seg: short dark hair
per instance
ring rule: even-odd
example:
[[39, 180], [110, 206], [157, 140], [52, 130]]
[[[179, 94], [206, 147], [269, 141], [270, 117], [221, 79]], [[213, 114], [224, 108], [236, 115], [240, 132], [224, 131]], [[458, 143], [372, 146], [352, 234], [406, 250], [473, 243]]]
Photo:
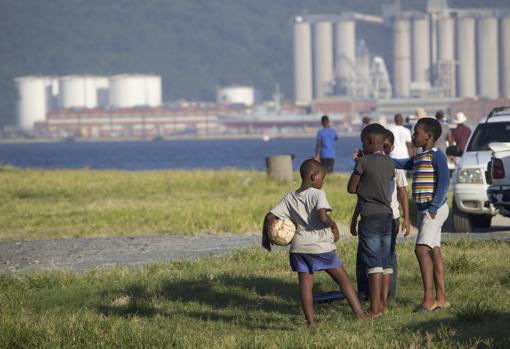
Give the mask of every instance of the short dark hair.
[[324, 124], [330, 121], [328, 115], [323, 115], [321, 119], [321, 123]]
[[367, 125], [371, 123], [372, 119], [368, 116], [364, 116], [362, 119], [362, 123], [364, 124], [368, 124]]
[[379, 135], [384, 136], [385, 134], [385, 130], [386, 130], [381, 124], [377, 123], [373, 123], [368, 125], [361, 131], [361, 138], [365, 137], [369, 135]]
[[434, 143], [441, 136], [442, 130], [441, 126], [438, 120], [429, 117], [425, 117], [418, 120], [417, 125], [420, 124], [423, 128], [425, 132], [429, 132], [433, 134]]
[[443, 111], [441, 110], [440, 110], [436, 112], [435, 117], [436, 119], [440, 121], [444, 119], [444, 115], [445, 116]]
[[385, 130], [384, 141], [385, 141], [388, 140], [390, 144], [384, 142], [383, 147], [384, 151], [386, 155], [390, 155], [392, 146], [394, 145], [394, 140], [395, 138], [393, 132], [387, 129]]
[[393, 132], [390, 130], [389, 129], [385, 129], [384, 139], [389, 141], [391, 145], [394, 145], [395, 138]]
[[308, 159], [303, 162], [300, 167], [300, 171], [301, 179], [303, 179], [311, 175], [312, 174], [316, 174], [320, 172], [320, 171], [324, 171], [324, 168], [320, 162], [316, 160], [312, 159]]

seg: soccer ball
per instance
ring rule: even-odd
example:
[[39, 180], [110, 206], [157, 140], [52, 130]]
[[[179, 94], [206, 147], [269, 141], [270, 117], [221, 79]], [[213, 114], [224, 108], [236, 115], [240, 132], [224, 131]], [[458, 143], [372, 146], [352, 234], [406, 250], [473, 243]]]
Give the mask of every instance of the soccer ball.
[[284, 246], [290, 244], [295, 234], [296, 228], [293, 222], [289, 220], [285, 219], [274, 219], [271, 223], [269, 227], [268, 235], [270, 240], [275, 244], [280, 246]]

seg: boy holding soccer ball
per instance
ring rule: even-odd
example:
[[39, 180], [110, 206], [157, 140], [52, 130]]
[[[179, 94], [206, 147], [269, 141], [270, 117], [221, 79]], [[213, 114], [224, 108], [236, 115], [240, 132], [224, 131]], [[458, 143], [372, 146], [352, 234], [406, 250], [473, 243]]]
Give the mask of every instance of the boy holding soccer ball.
[[324, 269], [340, 287], [355, 315], [359, 319], [364, 317], [359, 300], [350, 280], [337, 255], [335, 242], [339, 239], [339, 233], [337, 225], [328, 215], [331, 209], [325, 194], [321, 189], [325, 175], [325, 171], [322, 165], [316, 160], [310, 159], [303, 162], [300, 168], [302, 182], [300, 188], [293, 192], [287, 193], [278, 205], [265, 216], [262, 235], [262, 246], [269, 251], [271, 250], [271, 242], [269, 236], [269, 228], [274, 219], [284, 219], [292, 221], [296, 226], [296, 231], [290, 246], [290, 265], [292, 270], [298, 273], [298, 277], [301, 301], [306, 320], [309, 327], [315, 327], [313, 308], [313, 273]]

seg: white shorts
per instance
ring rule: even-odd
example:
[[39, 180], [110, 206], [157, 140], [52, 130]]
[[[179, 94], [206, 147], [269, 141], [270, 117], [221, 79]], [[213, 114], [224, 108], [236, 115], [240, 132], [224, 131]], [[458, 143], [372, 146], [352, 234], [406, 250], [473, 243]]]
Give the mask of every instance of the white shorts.
[[418, 233], [417, 237], [416, 244], [426, 245], [432, 248], [436, 247], [440, 247], [441, 243], [441, 230], [444, 223], [448, 217], [449, 211], [447, 203], [446, 203], [438, 209], [435, 219], [432, 219], [428, 210], [418, 211], [418, 215], [417, 219], [418, 225]]

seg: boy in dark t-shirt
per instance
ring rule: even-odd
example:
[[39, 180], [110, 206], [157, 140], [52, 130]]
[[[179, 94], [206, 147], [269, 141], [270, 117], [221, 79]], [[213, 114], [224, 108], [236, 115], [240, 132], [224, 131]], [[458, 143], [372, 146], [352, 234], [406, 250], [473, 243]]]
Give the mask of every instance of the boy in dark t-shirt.
[[386, 306], [388, 294], [391, 282], [392, 266], [390, 245], [391, 241], [392, 211], [390, 203], [391, 199], [388, 194], [388, 184], [393, 179], [395, 169], [392, 159], [385, 155], [384, 146], [385, 128], [379, 124], [370, 124], [362, 130], [361, 139], [363, 146], [363, 155], [358, 158], [355, 168], [349, 180], [348, 187], [349, 193], [358, 195], [358, 207], [362, 216], [358, 227], [360, 248], [364, 263], [367, 267], [369, 285], [370, 315], [375, 316], [382, 315]]

